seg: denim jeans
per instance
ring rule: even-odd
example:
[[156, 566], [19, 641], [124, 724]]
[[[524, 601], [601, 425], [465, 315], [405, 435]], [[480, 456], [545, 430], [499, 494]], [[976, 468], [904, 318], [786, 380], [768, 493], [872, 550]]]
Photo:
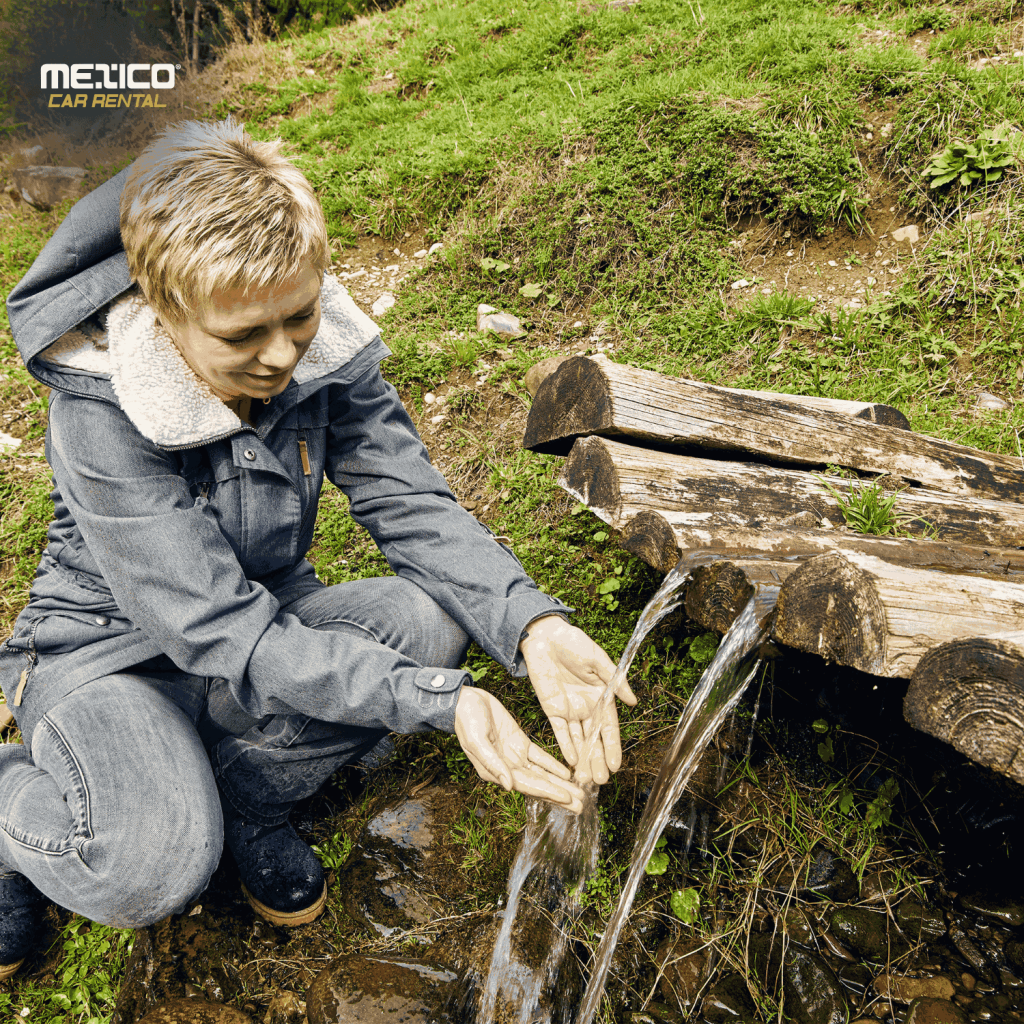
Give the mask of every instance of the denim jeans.
[[[379, 730], [316, 720], [300, 714], [277, 714], [255, 721], [237, 705], [223, 681], [186, 674], [162, 656], [128, 670], [92, 680], [61, 699], [38, 719], [28, 746], [0, 744], [0, 868], [23, 873], [53, 902], [93, 920], [122, 927], [141, 927], [181, 910], [205, 888], [220, 859], [223, 839], [222, 798], [248, 818], [267, 825], [285, 820], [294, 801], [312, 795], [334, 770], [371, 750], [386, 735]], [[282, 609], [312, 628], [355, 633], [397, 651], [426, 667], [454, 668], [464, 656], [469, 639], [460, 627], [416, 585], [394, 576], [316, 588]]]

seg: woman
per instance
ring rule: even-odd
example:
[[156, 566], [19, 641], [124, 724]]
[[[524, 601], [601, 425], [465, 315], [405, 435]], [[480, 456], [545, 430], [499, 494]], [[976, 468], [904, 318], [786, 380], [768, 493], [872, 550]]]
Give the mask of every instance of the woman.
[[[270, 143], [256, 143], [232, 122], [182, 124], [166, 132], [129, 168], [77, 204], [7, 301], [13, 333], [29, 371], [52, 389], [46, 451], [53, 472], [55, 515], [28, 605], [0, 650], [0, 679], [25, 743], [0, 746], [0, 977], [11, 974], [35, 946], [39, 905], [45, 897], [104, 924], [139, 927], [181, 910], [205, 887], [227, 842], [253, 908], [274, 924], [305, 924], [322, 912], [327, 890], [320, 864], [287, 822], [293, 803], [312, 794], [341, 765], [368, 755], [389, 731], [452, 730], [482, 778], [579, 810], [582, 793], [567, 768], [529, 742], [505, 709], [457, 668], [472, 639], [517, 677], [528, 673], [576, 779], [605, 781], [620, 761], [617, 721], [597, 714], [597, 698], [614, 667], [602, 650], [567, 621], [568, 608], [537, 590], [510, 551], [458, 506], [377, 365], [387, 353], [375, 327], [330, 275], [325, 219], [307, 181]], [[306, 560], [324, 474], [348, 495], [352, 516], [369, 530], [397, 576], [325, 587]], [[584, 735], [601, 732], [592, 764], [576, 764]]]

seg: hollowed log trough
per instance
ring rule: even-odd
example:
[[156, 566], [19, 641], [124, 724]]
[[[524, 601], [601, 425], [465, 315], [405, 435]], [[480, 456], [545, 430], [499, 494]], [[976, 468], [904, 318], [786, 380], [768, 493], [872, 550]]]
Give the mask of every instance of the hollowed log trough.
[[[949, 743], [971, 758], [1024, 783], [1024, 461], [914, 434], [901, 414], [887, 406], [729, 389], [668, 377], [598, 359], [569, 359], [539, 388], [526, 426], [525, 447], [566, 455], [559, 484], [619, 532], [624, 547], [664, 572], [681, 562], [693, 573], [684, 601], [688, 615], [704, 627], [724, 632], [756, 589], [766, 609], [776, 601], [771, 635], [774, 641], [883, 678], [910, 679], [904, 712], [910, 724]], [[895, 506], [902, 528], [925, 536], [870, 536], [846, 530], [836, 493], [848, 496], [878, 477], [899, 493]]]

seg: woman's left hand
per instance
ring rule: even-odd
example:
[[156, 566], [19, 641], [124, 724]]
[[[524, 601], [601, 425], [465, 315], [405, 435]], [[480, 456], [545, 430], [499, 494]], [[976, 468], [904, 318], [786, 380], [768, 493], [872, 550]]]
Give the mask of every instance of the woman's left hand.
[[[617, 714], [613, 701], [603, 712], [599, 707], [600, 698], [614, 673], [615, 666], [601, 647], [578, 628], [555, 614], [532, 621], [527, 627], [528, 638], [519, 643], [529, 676], [542, 706], [551, 723], [562, 754], [568, 764], [576, 768], [576, 781], [585, 782], [590, 779], [602, 785], [621, 765], [621, 746]], [[595, 738], [593, 752], [588, 765], [578, 763], [586, 741], [596, 729], [601, 734]], [[638, 700], [624, 680], [615, 695], [632, 707]]]
[[504, 788], [546, 800], [564, 807], [576, 815], [582, 811], [584, 794], [581, 788], [569, 781], [572, 773], [552, 756], [530, 741], [511, 715], [497, 699], [485, 691], [465, 685], [461, 691], [456, 709], [455, 732], [461, 746], [482, 779], [500, 785]]

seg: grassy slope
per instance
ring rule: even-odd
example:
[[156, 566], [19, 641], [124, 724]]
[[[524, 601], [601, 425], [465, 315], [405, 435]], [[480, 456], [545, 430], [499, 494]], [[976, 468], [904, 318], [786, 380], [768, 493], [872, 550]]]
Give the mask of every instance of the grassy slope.
[[[212, 113], [235, 113], [261, 135], [282, 137], [321, 193], [339, 249], [366, 231], [393, 238], [415, 224], [446, 243], [441, 256], [403, 291], [381, 325], [394, 353], [387, 372], [415, 406], [423, 393], [472, 369], [487, 380], [483, 395], [521, 395], [522, 371], [544, 353], [592, 348], [596, 324], [617, 358], [664, 371], [749, 386], [892, 402], [906, 411], [916, 429], [1002, 451], [1016, 451], [1017, 409], [976, 420], [966, 413], [968, 389], [1014, 390], [1022, 358], [1018, 340], [1021, 243], [1015, 178], [980, 195], [924, 193], [921, 175], [927, 156], [953, 138], [1021, 119], [1022, 73], [1017, 61], [981, 73], [966, 62], [996, 45], [1009, 5], [904, 7], [866, 2], [840, 9], [814, 2], [680, 4], [672, 0], [644, 0], [634, 8], [585, 11], [572, 0], [410, 0], [403, 6], [351, 25], [280, 41], [244, 59], [263, 62], [276, 79], [238, 89]], [[509, 537], [529, 572], [580, 611], [579, 621], [615, 656], [657, 580], [647, 568], [622, 554], [589, 512], [575, 510], [554, 486], [555, 461], [522, 454], [506, 432], [474, 430], [471, 398], [439, 448], [447, 465], [471, 470], [492, 530]], [[860, 222], [861, 198], [881, 175], [903, 191], [903, 204], [951, 223], [929, 243], [897, 292], [866, 310], [829, 318], [764, 297], [736, 308], [723, 298], [742, 269], [728, 244], [740, 219], [759, 216], [806, 235]], [[4, 616], [9, 622], [23, 602], [48, 521], [47, 476], [38, 459], [6, 457], [0, 464]], [[329, 489], [323, 500], [314, 558], [328, 582], [385, 571], [384, 561], [346, 516], [342, 496]], [[626, 718], [625, 733], [633, 742], [665, 725], [704, 653], [663, 670], [649, 657], [640, 671], [641, 709]], [[22, 273], [60, 218], [19, 207], [9, 214], [0, 249], [0, 285], [6, 290]], [[37, 453], [44, 412], [0, 322], [4, 409], [18, 411], [7, 425]], [[521, 315], [531, 332], [504, 363], [495, 359], [494, 343], [472, 335], [475, 305], [485, 300]], [[863, 167], [855, 146], [866, 111], [894, 108], [894, 132], [882, 166]], [[450, 738], [410, 740], [409, 757], [424, 774], [442, 765], [452, 778], [467, 779], [467, 765]], [[530, 697], [476, 652], [468, 664], [546, 738]], [[31, 1005], [36, 1021], [67, 1008], [45, 987], [24, 985], [9, 1006]], [[468, 871], [491, 899], [501, 888], [503, 863], [485, 868], [466, 838]], [[1005, 213], [995, 227], [968, 229], [952, 213], [961, 202]], [[907, 35], [929, 26], [944, 30], [926, 60], [906, 46]], [[110, 1000], [99, 989], [85, 1000], [99, 1012]], [[531, 301], [519, 289], [532, 282], [544, 293]], [[504, 270], [480, 267], [484, 256], [508, 265]], [[777, 355], [783, 330], [790, 345]]]

